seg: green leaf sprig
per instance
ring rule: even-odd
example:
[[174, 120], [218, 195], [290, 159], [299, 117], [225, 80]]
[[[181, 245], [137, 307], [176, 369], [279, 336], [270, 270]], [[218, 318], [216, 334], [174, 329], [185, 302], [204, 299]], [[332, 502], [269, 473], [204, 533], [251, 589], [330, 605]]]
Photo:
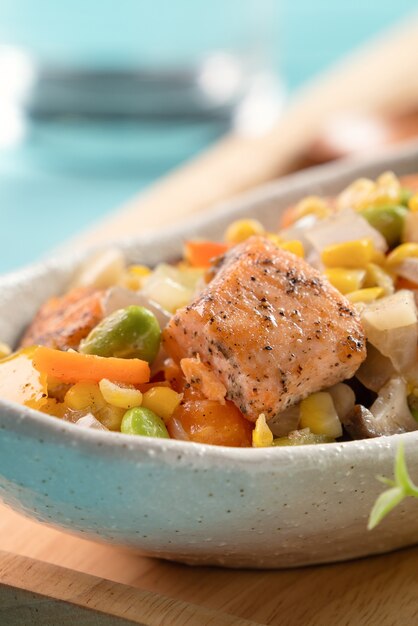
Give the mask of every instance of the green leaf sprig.
[[378, 477], [379, 480], [390, 487], [390, 488], [382, 493], [377, 499], [370, 514], [368, 524], [368, 529], [371, 530], [377, 526], [388, 513], [408, 496], [418, 498], [418, 488], [412, 481], [409, 475], [405, 459], [405, 455], [403, 443], [400, 443], [397, 449], [394, 470], [394, 481], [383, 477]]

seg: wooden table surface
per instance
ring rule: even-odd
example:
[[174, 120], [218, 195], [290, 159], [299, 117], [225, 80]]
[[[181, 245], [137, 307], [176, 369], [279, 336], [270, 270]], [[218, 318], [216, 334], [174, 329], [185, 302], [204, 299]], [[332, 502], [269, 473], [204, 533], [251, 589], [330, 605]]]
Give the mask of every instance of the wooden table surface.
[[[6, 550], [70, 569], [61, 579], [78, 592], [79, 576], [74, 570], [134, 587], [140, 593], [155, 592], [189, 607], [192, 615], [181, 613], [164, 622], [159, 612], [156, 620], [136, 622], [145, 624], [200, 625], [242, 624], [249, 623], [294, 626], [362, 625], [373, 626], [406, 625], [418, 623], [417, 579], [418, 559], [418, 547], [385, 555], [338, 564], [311, 567], [295, 570], [270, 571], [228, 570], [217, 568], [191, 567], [138, 556], [114, 547], [96, 544], [40, 525], [18, 515], [9, 509], [0, 506], [0, 550]], [[110, 610], [127, 606], [126, 595], [120, 600], [111, 586], [105, 590]], [[44, 569], [32, 582], [37, 591], [47, 592]], [[2, 621], [2, 605], [0, 592], [0, 623], [9, 626], [15, 622]], [[247, 621], [223, 621], [230, 616], [236, 616]], [[0, 580], [5, 581], [0, 551]], [[90, 606], [100, 585], [93, 585], [96, 591], [89, 596]], [[48, 622], [23, 621], [15, 624], [43, 624]], [[19, 561], [16, 577], [23, 577]], [[137, 610], [136, 617], [141, 618], [141, 604]], [[21, 582], [9, 577], [8, 584]], [[57, 621], [50, 624], [60, 624], [65, 622]], [[134, 594], [129, 597], [133, 603]]]
[[[418, 623], [418, 603], [416, 599], [418, 560], [418, 548], [347, 563], [282, 571], [238, 571], [215, 568], [194, 568], [135, 555], [114, 547], [101, 545], [51, 529], [24, 518], [0, 504], [0, 624], [5, 626], [26, 625], [52, 626], [64, 624], [94, 626], [127, 624], [187, 626], [265, 624], [310, 625], [326, 626], [331, 624], [381, 626]], [[415, 21], [346, 63], [343, 68], [308, 88], [294, 103], [273, 133], [262, 139], [245, 139], [230, 137], [187, 167], [172, 175], [110, 219], [78, 239], [78, 244], [106, 241], [116, 236], [138, 231], [138, 223], [145, 229], [151, 229], [207, 207], [212, 203], [229, 197], [286, 171], [295, 155], [327, 115], [348, 105], [373, 110], [383, 110], [418, 98], [418, 85], [415, 67], [408, 63], [417, 51], [418, 25]]]

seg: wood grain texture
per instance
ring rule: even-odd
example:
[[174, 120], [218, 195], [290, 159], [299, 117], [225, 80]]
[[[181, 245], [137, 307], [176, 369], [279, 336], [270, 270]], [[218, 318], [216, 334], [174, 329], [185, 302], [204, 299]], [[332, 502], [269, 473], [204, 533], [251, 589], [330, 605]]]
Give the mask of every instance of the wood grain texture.
[[25, 557], [0, 551], [0, 623], [9, 626], [28, 624], [43, 626], [58, 624], [82, 624], [86, 626], [98, 626], [138, 624], [142, 626], [215, 626], [250, 626], [255, 623], [234, 616], [166, 597], [158, 593], [146, 591], [79, 572], [74, 571]]
[[144, 193], [134, 198], [123, 207], [70, 242], [71, 246], [94, 245], [160, 228], [177, 222], [190, 214], [204, 211], [215, 204], [238, 195], [255, 186], [287, 173], [300, 154], [311, 142], [324, 122], [334, 113], [348, 111], [391, 113], [409, 109], [414, 104], [418, 104], [418, 85], [415, 60], [418, 55], [418, 16], [363, 47], [299, 91], [289, 104], [278, 124], [266, 136], [256, 137], [228, 136], [197, 158], [156, 183]]
[[[218, 568], [190, 567], [143, 557], [109, 546], [101, 545], [71, 536], [37, 524], [0, 505], [0, 550], [6, 549], [68, 568], [122, 583], [143, 591], [154, 592], [184, 603], [190, 603], [215, 611], [228, 618], [232, 615], [263, 625], [310, 626], [387, 626], [418, 623], [418, 610], [416, 572], [418, 565], [418, 548], [412, 548], [387, 555], [338, 564], [305, 568], [296, 570], [268, 571], [223, 570]], [[75, 573], [72, 579], [73, 593], [79, 592], [79, 574]], [[97, 601], [96, 590], [89, 597], [89, 606], [104, 606], [90, 603]], [[107, 605], [113, 610], [114, 596], [108, 596]], [[0, 569], [0, 582], [5, 582]], [[126, 620], [130, 615], [120, 615]]]

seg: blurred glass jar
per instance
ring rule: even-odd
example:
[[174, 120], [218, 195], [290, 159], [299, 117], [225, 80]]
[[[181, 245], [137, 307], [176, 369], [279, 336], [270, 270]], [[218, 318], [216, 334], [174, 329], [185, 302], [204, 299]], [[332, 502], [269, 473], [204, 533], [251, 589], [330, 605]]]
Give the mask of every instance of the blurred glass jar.
[[283, 99], [282, 85], [276, 69], [279, 16], [278, 1], [271, 0], [122, 0], [118, 3], [110, 0], [74, 0], [70, 3], [53, 0], [1, 0], [0, 12], [0, 142], [12, 142], [24, 137], [31, 153], [53, 167], [78, 166], [92, 168], [137, 166], [167, 168], [195, 153], [233, 126], [240, 133], [257, 134], [267, 130], [280, 113]]

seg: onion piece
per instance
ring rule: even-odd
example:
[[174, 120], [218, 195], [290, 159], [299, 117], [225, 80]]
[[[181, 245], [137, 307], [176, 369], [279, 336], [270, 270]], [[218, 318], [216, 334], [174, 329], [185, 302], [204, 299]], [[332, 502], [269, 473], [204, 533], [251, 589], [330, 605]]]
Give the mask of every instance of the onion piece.
[[404, 372], [412, 366], [416, 359], [417, 354], [418, 328], [417, 310], [413, 293], [408, 290], [400, 290], [394, 294], [380, 299], [365, 307], [361, 313], [361, 318], [368, 341], [378, 349], [382, 354], [390, 359], [395, 369], [400, 372]]
[[268, 421], [268, 425], [274, 436], [278, 437], [287, 436], [292, 431], [297, 431], [300, 419], [300, 403], [299, 403], [289, 407]]
[[388, 247], [385, 238], [364, 219], [361, 215], [350, 209], [344, 209], [319, 222], [310, 229], [306, 234], [306, 238], [319, 255], [325, 247], [330, 245], [367, 238], [372, 240], [377, 251], [385, 252]]
[[411, 257], [406, 259], [395, 268], [396, 274], [399, 276], [404, 278], [417, 285], [418, 289], [418, 258], [413, 258]]
[[382, 354], [372, 344], [368, 343], [367, 346], [367, 357], [355, 374], [356, 378], [367, 388], [377, 393], [388, 381], [396, 373], [391, 360]]
[[400, 378], [393, 378], [381, 389], [378, 397], [369, 409], [357, 404], [349, 416], [345, 424], [346, 429], [352, 437], [356, 439], [376, 437], [413, 431], [418, 429], [418, 423], [412, 416], [407, 403], [407, 387], [405, 381]]
[[151, 300], [142, 292], [134, 292], [121, 286], [114, 286], [107, 290], [103, 297], [102, 302], [103, 313], [105, 317], [117, 310], [124, 308], [130, 305], [137, 305], [142, 306], [150, 310], [156, 317], [162, 329], [166, 326], [172, 315], [155, 302]]
[[338, 383], [325, 390], [331, 395], [338, 417], [343, 424], [347, 417], [353, 409], [355, 405], [355, 393], [346, 383]]
[[96, 418], [93, 414], [88, 413], [82, 417], [75, 422], [76, 425], [86, 428], [97, 430], [102, 430], [107, 431], [108, 429], [98, 420]]

